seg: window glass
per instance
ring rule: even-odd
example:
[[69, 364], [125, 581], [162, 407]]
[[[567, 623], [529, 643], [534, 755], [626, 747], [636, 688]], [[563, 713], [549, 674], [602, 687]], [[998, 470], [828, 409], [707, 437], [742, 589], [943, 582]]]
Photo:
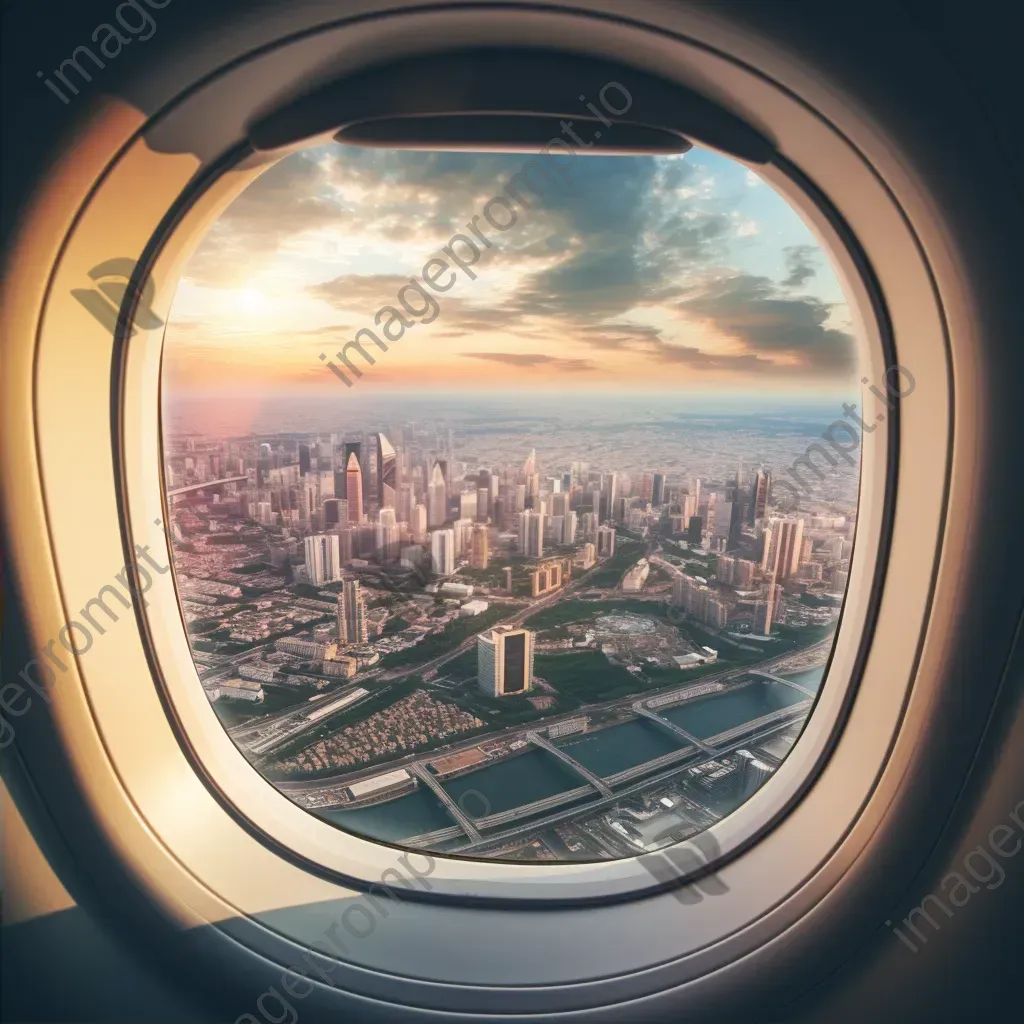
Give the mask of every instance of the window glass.
[[293, 802], [340, 828], [395, 845], [520, 862], [626, 858], [691, 836], [733, 811], [773, 775], [799, 735], [821, 685], [847, 583], [856, 522], [861, 434], [882, 422], [889, 407], [864, 386], [848, 307], [829, 262], [799, 215], [752, 170], [708, 151], [661, 157], [390, 151], [339, 146], [306, 150], [280, 162], [257, 179], [218, 220], [187, 267], [167, 327], [163, 375], [164, 471], [177, 591], [201, 686], [239, 751]]

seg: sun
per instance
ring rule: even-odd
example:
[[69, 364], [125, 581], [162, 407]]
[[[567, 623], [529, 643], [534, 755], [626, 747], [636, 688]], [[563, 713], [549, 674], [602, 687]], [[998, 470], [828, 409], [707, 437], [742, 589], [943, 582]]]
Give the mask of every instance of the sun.
[[253, 314], [263, 312], [267, 307], [267, 300], [263, 293], [257, 288], [250, 287], [242, 289], [238, 294], [238, 304], [245, 312]]

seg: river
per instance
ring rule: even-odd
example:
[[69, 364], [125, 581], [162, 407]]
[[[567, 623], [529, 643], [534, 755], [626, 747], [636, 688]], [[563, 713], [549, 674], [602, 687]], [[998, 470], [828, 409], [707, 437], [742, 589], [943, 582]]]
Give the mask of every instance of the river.
[[[508, 810], [582, 785], [582, 780], [546, 751], [535, 749], [460, 776], [442, 785], [472, 818]], [[798, 690], [777, 683], [761, 682], [657, 712], [701, 740], [805, 699]], [[604, 778], [679, 748], [679, 742], [667, 731], [648, 721], [635, 720], [585, 735], [560, 739], [556, 744], [586, 768]], [[325, 819], [352, 831], [395, 844], [411, 836], [451, 826], [452, 821], [432, 792], [422, 789], [391, 801], [356, 810], [320, 812]], [[814, 692], [820, 685], [823, 667], [786, 674], [787, 678]]]

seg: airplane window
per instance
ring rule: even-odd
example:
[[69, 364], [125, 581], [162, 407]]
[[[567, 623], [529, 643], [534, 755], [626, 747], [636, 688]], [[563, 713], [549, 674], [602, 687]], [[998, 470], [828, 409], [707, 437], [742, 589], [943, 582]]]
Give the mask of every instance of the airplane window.
[[[773, 776], [797, 740], [823, 682], [847, 585], [857, 518], [861, 441], [914, 385], [906, 370], [865, 379], [850, 310], [833, 268], [802, 218], [753, 170], [698, 147], [682, 155], [582, 155], [597, 121], [569, 130], [574, 144], [532, 160], [513, 153], [417, 151], [339, 145], [302, 150], [271, 167], [226, 210], [187, 265], [167, 326], [163, 372], [164, 477], [178, 597], [200, 683], [225, 729], [252, 766], [296, 804], [339, 828], [394, 845], [465, 857], [526, 861], [594, 861], [630, 857], [693, 836], [735, 810]], [[613, 90], [597, 102], [625, 103]]]

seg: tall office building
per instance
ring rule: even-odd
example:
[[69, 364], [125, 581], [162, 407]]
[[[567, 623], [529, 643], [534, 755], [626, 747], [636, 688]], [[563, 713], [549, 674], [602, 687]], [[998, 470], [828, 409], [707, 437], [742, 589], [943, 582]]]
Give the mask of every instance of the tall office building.
[[577, 512], [570, 511], [565, 514], [563, 521], [563, 530], [560, 542], [563, 545], [574, 545], [577, 526]]
[[428, 526], [435, 527], [443, 525], [447, 517], [447, 488], [443, 468], [440, 461], [435, 461], [428, 486]]
[[459, 496], [460, 510], [460, 518], [475, 520], [477, 517], [477, 494], [475, 490], [462, 492]]
[[473, 520], [460, 518], [451, 525], [455, 538], [455, 556], [457, 561], [471, 556], [473, 528], [475, 524]]
[[427, 513], [426, 506], [421, 503], [418, 503], [413, 506], [410, 522], [410, 528], [411, 538], [414, 544], [425, 544], [427, 535]]
[[768, 572], [773, 574], [781, 581], [797, 574], [803, 537], [804, 519], [774, 518], [769, 520], [765, 533], [770, 533], [770, 538], [765, 545], [765, 554], [762, 561], [762, 568]]
[[337, 599], [337, 633], [339, 645], [354, 645], [367, 643], [368, 635], [364, 601], [358, 580], [346, 580]]
[[519, 551], [528, 558], [543, 558], [543, 540], [544, 518], [543, 512], [526, 510], [521, 513], [519, 528]]
[[476, 492], [477, 498], [477, 519], [482, 522], [486, 521], [490, 514], [490, 491], [489, 487], [479, 487]]
[[523, 629], [505, 631], [497, 630], [479, 635], [477, 646], [478, 668], [478, 685], [483, 692], [493, 697], [527, 693], [532, 689], [534, 661], [534, 637], [531, 631]]
[[348, 456], [346, 464], [346, 497], [348, 504], [348, 518], [350, 523], [357, 524], [362, 521], [363, 505], [363, 486], [362, 471], [356, 454], [353, 450]]
[[394, 448], [383, 433], [377, 433], [376, 438], [376, 450], [377, 482], [378, 486], [377, 497], [380, 508], [390, 507], [394, 509], [396, 500], [396, 471], [397, 455]]
[[311, 585], [317, 586], [336, 580], [341, 576], [339, 539], [337, 534], [318, 534], [305, 538], [304, 544], [305, 564], [308, 579]]
[[773, 575], [769, 580], [760, 599], [755, 603], [753, 631], [762, 636], [769, 636], [775, 607], [777, 589]]
[[601, 508], [600, 515], [604, 518], [611, 518], [614, 514], [616, 497], [618, 497], [617, 482], [617, 475], [613, 472], [602, 474], [601, 479]]
[[688, 519], [687, 534], [687, 542], [692, 546], [699, 547], [701, 543], [703, 527], [703, 521], [701, 516], [693, 515]]
[[382, 507], [378, 514], [378, 521], [376, 533], [376, 550], [382, 563], [389, 563], [397, 561], [399, 555], [400, 541], [400, 532], [394, 508], [390, 507]]
[[322, 508], [322, 521], [325, 531], [344, 523], [343, 516], [347, 518], [347, 503], [344, 499], [336, 498], [328, 498], [323, 501]]
[[770, 498], [771, 473], [759, 468], [756, 473], [751, 489], [751, 498], [748, 513], [748, 521], [752, 523], [765, 518], [767, 503]]
[[489, 559], [489, 540], [487, 526], [481, 523], [476, 523], [473, 528], [471, 558], [471, 567], [477, 569], [486, 569]]
[[298, 448], [299, 468], [300, 475], [305, 475], [311, 469], [311, 452], [309, 444], [299, 444]]
[[431, 535], [431, 561], [432, 571], [435, 575], [446, 576], [453, 574], [455, 570], [455, 532], [451, 529], [435, 530]]
[[653, 477], [651, 503], [655, 508], [665, 503], [665, 483], [666, 479], [664, 473], [655, 473]]
[[596, 553], [599, 558], [607, 558], [614, 555], [615, 547], [615, 540], [616, 532], [614, 527], [604, 526], [600, 526], [597, 531]]

